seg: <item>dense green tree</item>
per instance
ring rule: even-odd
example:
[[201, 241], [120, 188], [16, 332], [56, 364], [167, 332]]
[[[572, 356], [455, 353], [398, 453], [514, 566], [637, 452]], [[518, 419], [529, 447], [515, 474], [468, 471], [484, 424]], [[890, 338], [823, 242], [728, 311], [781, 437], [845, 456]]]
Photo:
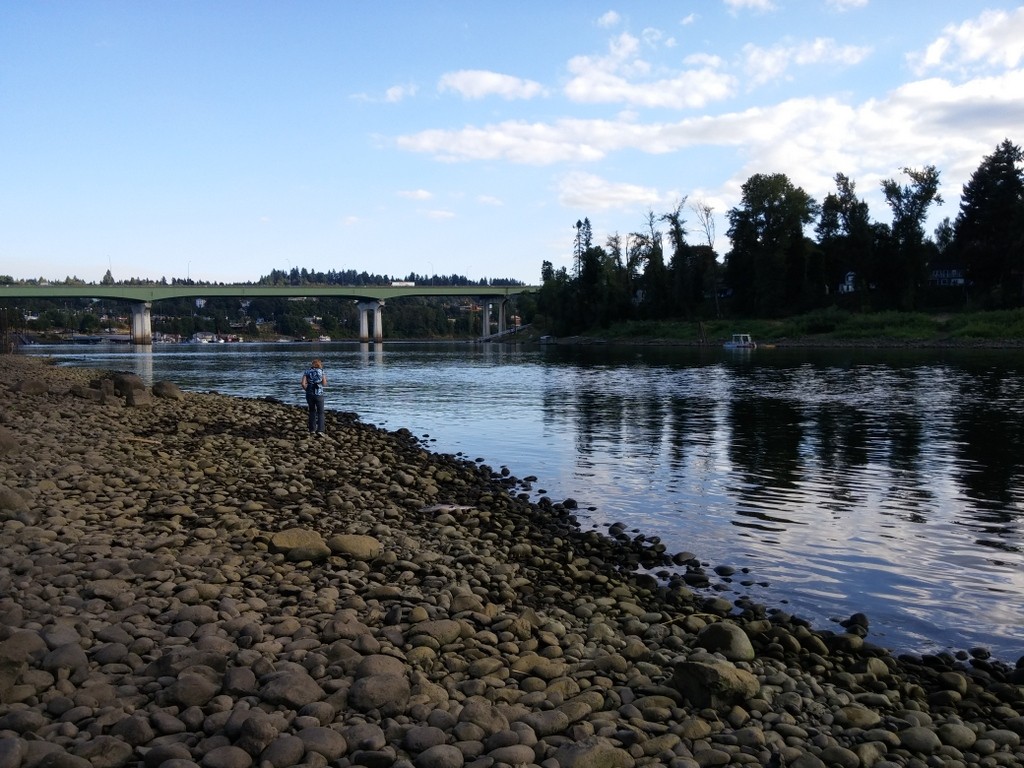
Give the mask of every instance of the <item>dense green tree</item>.
[[645, 231], [641, 233], [633, 233], [632, 238], [637, 247], [634, 262], [642, 266], [642, 292], [639, 298], [638, 307], [642, 318], [661, 319], [669, 316], [671, 308], [671, 296], [667, 270], [664, 257], [662, 232], [657, 228], [658, 217], [654, 214], [653, 210], [649, 210], [645, 219]]
[[588, 217], [582, 220], [578, 220], [575, 226], [577, 233], [574, 243], [574, 276], [578, 276], [582, 267], [582, 262], [583, 256], [592, 246], [592, 227]]
[[813, 221], [818, 212], [818, 205], [802, 188], [794, 186], [785, 174], [755, 174], [743, 185], [741, 206], [729, 210], [731, 249], [726, 259], [726, 279], [733, 292], [733, 304], [738, 313], [750, 316], [777, 316], [804, 310], [817, 287], [808, 283], [808, 268], [811, 257], [807, 241], [803, 233], [804, 227]]
[[1019, 305], [1022, 299], [1021, 282], [1024, 265], [1024, 170], [1020, 167], [1024, 156], [1020, 147], [1005, 139], [991, 155], [986, 156], [963, 188], [959, 212], [954, 225], [954, 252], [963, 260], [974, 288], [988, 304], [1006, 306]]
[[79, 321], [78, 326], [79, 333], [88, 334], [93, 334], [100, 330], [101, 326], [101, 321], [95, 314], [89, 313], [83, 313]]
[[873, 280], [872, 269], [872, 252], [873, 236], [867, 203], [856, 197], [854, 182], [842, 173], [836, 173], [835, 178], [837, 191], [826, 196], [822, 204], [820, 218], [816, 229], [829, 291], [836, 291], [848, 272], [854, 272], [855, 299], [863, 306], [870, 296], [869, 287]]
[[659, 219], [668, 225], [667, 233], [671, 249], [668, 267], [670, 287], [668, 300], [673, 315], [681, 317], [692, 317], [701, 303], [703, 279], [700, 262], [695, 251], [686, 241], [686, 231], [683, 210], [687, 199], [683, 198], [672, 210], [664, 214]]
[[881, 290], [898, 309], [909, 310], [916, 308], [919, 288], [926, 278], [925, 269], [930, 254], [934, 252], [934, 246], [929, 247], [925, 242], [924, 223], [930, 204], [943, 202], [938, 190], [939, 182], [939, 170], [930, 165], [922, 169], [903, 168], [903, 172], [910, 178], [911, 184], [901, 186], [895, 179], [886, 179], [881, 182], [883, 194], [893, 213], [891, 229], [891, 255], [895, 260], [884, 281], [879, 281]]

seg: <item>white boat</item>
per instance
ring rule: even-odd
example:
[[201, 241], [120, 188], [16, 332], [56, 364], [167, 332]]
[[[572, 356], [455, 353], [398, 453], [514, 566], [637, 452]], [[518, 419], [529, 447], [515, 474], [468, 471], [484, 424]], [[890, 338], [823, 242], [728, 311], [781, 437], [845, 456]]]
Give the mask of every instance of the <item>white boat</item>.
[[733, 334], [731, 340], [724, 343], [724, 348], [729, 349], [755, 349], [757, 345], [752, 339], [750, 334], [741, 334]]

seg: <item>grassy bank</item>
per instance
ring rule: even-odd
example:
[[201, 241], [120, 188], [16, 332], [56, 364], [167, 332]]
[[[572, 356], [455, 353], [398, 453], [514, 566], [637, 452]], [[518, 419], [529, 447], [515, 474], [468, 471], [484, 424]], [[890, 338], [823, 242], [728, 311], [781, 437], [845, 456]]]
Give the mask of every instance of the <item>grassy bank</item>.
[[975, 313], [937, 314], [888, 312], [857, 314], [835, 308], [782, 319], [731, 319], [699, 321], [633, 321], [593, 330], [582, 335], [617, 341], [659, 341], [688, 344], [721, 343], [735, 333], [750, 333], [758, 343], [839, 345], [863, 343], [942, 345], [978, 344], [1016, 346], [1024, 343], [1024, 309]]

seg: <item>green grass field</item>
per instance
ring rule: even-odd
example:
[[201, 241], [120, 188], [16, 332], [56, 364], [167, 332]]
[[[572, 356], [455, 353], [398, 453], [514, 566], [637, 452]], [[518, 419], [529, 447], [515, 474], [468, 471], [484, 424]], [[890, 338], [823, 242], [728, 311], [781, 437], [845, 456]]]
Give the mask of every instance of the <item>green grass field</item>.
[[722, 343], [734, 333], [750, 333], [758, 344], [840, 344], [877, 343], [930, 345], [997, 344], [1015, 345], [1024, 343], [1024, 309], [986, 312], [941, 314], [886, 312], [857, 314], [835, 308], [777, 320], [709, 320], [702, 323], [675, 321], [635, 321], [618, 324], [583, 335], [615, 341], [662, 341], [670, 343]]

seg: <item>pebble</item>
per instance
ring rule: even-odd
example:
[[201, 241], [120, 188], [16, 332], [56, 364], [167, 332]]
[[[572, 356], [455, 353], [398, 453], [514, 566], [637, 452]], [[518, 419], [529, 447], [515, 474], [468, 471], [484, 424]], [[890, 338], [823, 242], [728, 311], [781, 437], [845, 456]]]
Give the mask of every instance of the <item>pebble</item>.
[[[796, 617], [718, 596], [696, 554], [667, 554], [659, 541], [615, 523], [606, 535], [577, 525], [574, 501], [530, 503], [517, 479], [461, 457], [430, 453], [412, 434], [362, 424], [353, 413], [329, 413], [327, 434], [310, 454], [303, 410], [280, 403], [182, 391], [167, 381], [147, 393], [105, 372], [51, 367], [43, 358], [0, 357], [0, 768], [46, 765], [101, 768], [230, 768], [347, 765], [447, 768], [535, 765], [551, 768], [616, 768], [778, 764], [790, 766], [1024, 766], [1024, 671], [977, 648], [957, 655], [894, 656], [870, 642], [870, 621], [859, 613], [840, 623], [844, 631], [816, 630]], [[25, 385], [44, 369], [47, 391]], [[737, 571], [723, 564], [712, 572], [730, 579]]]

